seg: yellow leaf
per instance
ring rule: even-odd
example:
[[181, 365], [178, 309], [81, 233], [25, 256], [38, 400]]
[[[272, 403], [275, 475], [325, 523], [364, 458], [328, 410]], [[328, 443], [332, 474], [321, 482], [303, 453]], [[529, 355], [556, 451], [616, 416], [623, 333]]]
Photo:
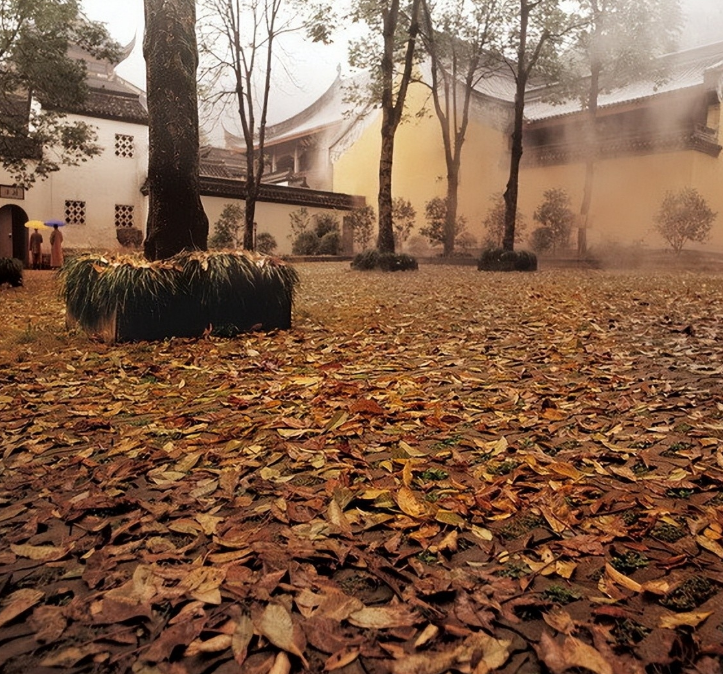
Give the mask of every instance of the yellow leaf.
[[480, 526], [476, 525], [472, 525], [470, 530], [473, 535], [478, 538], [485, 541], [489, 541], [493, 540], [493, 534], [490, 530]]
[[608, 563], [606, 563], [605, 568], [607, 576], [617, 584], [630, 590], [638, 593], [643, 591], [643, 586], [632, 579], [626, 576], [618, 571]]
[[578, 564], [570, 561], [557, 560], [555, 563], [555, 568], [556, 574], [563, 578], [567, 579], [571, 578]]
[[374, 607], [366, 607], [351, 614], [348, 619], [351, 624], [364, 629], [390, 629], [400, 627], [409, 627], [419, 622], [419, 615], [411, 608], [403, 604]]
[[464, 528], [467, 522], [465, 519], [455, 512], [439, 509], [434, 517], [438, 522]]
[[360, 651], [358, 648], [353, 648], [349, 649], [345, 648], [335, 653], [328, 658], [324, 665], [324, 671], [333, 671], [345, 667], [353, 662], [358, 658]]
[[698, 612], [678, 613], [670, 613], [660, 617], [659, 627], [666, 629], [674, 629], [681, 626], [685, 626], [696, 627], [710, 616], [713, 612], [696, 611]]
[[402, 512], [411, 517], [418, 518], [424, 517], [428, 512], [428, 506], [417, 498], [413, 491], [408, 487], [404, 486], [399, 489], [397, 496], [397, 503]]
[[706, 536], [697, 535], [695, 539], [698, 544], [703, 548], [711, 552], [723, 560], [723, 548], [720, 544]]
[[426, 453], [414, 447], [403, 441], [399, 441], [399, 448], [403, 450], [409, 457], [418, 458], [426, 457], [427, 455]]
[[18, 556], [38, 561], [55, 561], [65, 556], [69, 550], [59, 547], [47, 545], [37, 546], [29, 544], [10, 544], [10, 550]]

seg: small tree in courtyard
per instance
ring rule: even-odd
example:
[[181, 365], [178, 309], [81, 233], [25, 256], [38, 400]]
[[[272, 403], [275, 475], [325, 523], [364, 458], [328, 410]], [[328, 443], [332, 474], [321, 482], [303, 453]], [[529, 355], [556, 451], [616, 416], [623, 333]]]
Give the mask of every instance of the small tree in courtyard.
[[[447, 199], [442, 197], [435, 197], [425, 204], [425, 217], [427, 221], [427, 225], [420, 229], [420, 233], [428, 239], [432, 245], [439, 245], [444, 243], [446, 234]], [[458, 216], [455, 225], [454, 237], [455, 239], [466, 230], [466, 219], [462, 216]]]
[[545, 191], [543, 200], [536, 210], [533, 215], [534, 220], [540, 223], [541, 227], [549, 231], [549, 236], [546, 236], [553, 251], [558, 247], [568, 246], [570, 233], [574, 219], [574, 214], [570, 207], [571, 201], [569, 196], [565, 190], [560, 188], [554, 188]]
[[392, 202], [392, 216], [394, 233], [395, 247], [399, 250], [409, 237], [415, 223], [416, 217], [416, 211], [410, 201], [400, 197], [395, 197]]
[[373, 236], [373, 231], [376, 215], [373, 207], [368, 205], [353, 210], [349, 214], [345, 216], [345, 220], [352, 230], [354, 243], [359, 245], [362, 250], [368, 248], [370, 242]]
[[687, 241], [703, 242], [708, 239], [712, 225], [717, 215], [708, 205], [705, 199], [695, 188], [686, 187], [675, 193], [667, 191], [655, 219], [655, 228], [668, 243], [675, 253], [679, 254]]
[[[484, 249], [493, 249], [502, 248], [505, 231], [505, 203], [501, 194], [496, 194], [491, 197], [492, 204], [488, 210], [483, 223], [486, 233], [482, 245]], [[519, 211], [516, 212], [515, 236], [515, 243], [521, 240], [526, 228], [526, 222], [523, 214]]]
[[237, 248], [242, 247], [243, 241], [243, 232], [242, 227], [244, 220], [245, 211], [244, 207], [238, 204], [226, 204], [219, 218], [214, 225], [214, 232], [209, 241], [209, 247], [214, 249], [225, 248]]

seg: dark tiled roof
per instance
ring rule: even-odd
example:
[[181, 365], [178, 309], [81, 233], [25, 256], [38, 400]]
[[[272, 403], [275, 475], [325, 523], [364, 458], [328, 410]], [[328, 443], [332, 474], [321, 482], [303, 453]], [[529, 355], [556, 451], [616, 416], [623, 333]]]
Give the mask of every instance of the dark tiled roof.
[[148, 125], [148, 115], [137, 94], [120, 91], [112, 91], [105, 89], [90, 89], [85, 101], [77, 106], [72, 106], [63, 112], [85, 115], [91, 117], [115, 120]]

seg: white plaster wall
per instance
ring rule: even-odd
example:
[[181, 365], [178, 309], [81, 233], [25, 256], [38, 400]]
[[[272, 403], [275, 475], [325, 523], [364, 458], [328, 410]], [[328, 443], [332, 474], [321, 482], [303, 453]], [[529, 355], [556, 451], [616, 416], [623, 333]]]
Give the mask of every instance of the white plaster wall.
[[[63, 231], [65, 248], [118, 249], [115, 224], [115, 204], [132, 205], [134, 209], [134, 226], [144, 231], [147, 211], [147, 198], [142, 195], [141, 189], [147, 174], [148, 152], [148, 130], [147, 126], [112, 120], [95, 119], [91, 121], [97, 130], [98, 138], [97, 143], [104, 149], [101, 154], [76, 167], [65, 167], [50, 178], [50, 193], [47, 206], [50, 213], [49, 218], [64, 219], [66, 200], [86, 201], [86, 225], [68, 224]], [[115, 152], [115, 134], [134, 136], [134, 157], [116, 157]], [[68, 116], [71, 121], [84, 119], [76, 116]]]
[[[69, 121], [81, 120], [92, 124], [96, 129], [98, 137], [97, 143], [103, 148], [103, 152], [76, 167], [62, 166], [60, 170], [51, 174], [46, 180], [37, 183], [25, 192], [25, 200], [0, 199], [0, 207], [10, 203], [21, 207], [31, 220], [65, 219], [65, 200], [86, 201], [86, 225], [68, 225], [63, 228], [64, 248], [116, 250], [120, 247], [116, 239], [115, 222], [115, 204], [134, 205], [135, 225], [144, 231], [147, 212], [147, 199], [139, 192], [146, 176], [148, 149], [148, 130], [145, 125], [133, 124], [111, 120], [92, 119], [69, 115]], [[115, 133], [130, 135], [136, 140], [134, 158], [115, 157]], [[12, 181], [8, 174], [0, 169], [0, 184], [12, 186]]]

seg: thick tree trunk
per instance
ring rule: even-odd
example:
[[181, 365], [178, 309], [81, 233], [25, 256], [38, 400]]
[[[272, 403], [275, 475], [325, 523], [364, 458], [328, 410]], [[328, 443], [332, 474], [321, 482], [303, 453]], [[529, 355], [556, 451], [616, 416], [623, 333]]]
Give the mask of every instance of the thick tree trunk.
[[503, 250], [510, 251], [514, 250], [515, 230], [517, 215], [520, 165], [523, 152], [523, 129], [526, 86], [529, 73], [527, 59], [527, 30], [531, 8], [525, 0], [520, 1], [520, 32], [518, 50], [516, 86], [516, 92], [514, 106], [514, 115], [509, 178], [504, 195], [505, 209], [505, 225], [502, 246]]
[[[508, 251], [514, 250], [515, 230], [518, 199], [520, 165], [523, 152], [522, 130], [523, 126], [524, 100], [524, 93], [519, 93], [520, 86], [518, 84], [518, 94], [515, 100], [514, 130], [512, 136], [512, 141], [509, 178], [504, 195], [505, 207], [505, 224], [502, 248]], [[518, 77], [521, 83], [524, 78]], [[526, 81], [521, 86], [524, 89]]]
[[[255, 217], [257, 198], [256, 193], [252, 196], [247, 192], [247, 195], [245, 203], [245, 212], [243, 244], [243, 249], [251, 251], [255, 250]], [[247, 184], [247, 190], [249, 189]]]
[[382, 125], [382, 142], [379, 171], [379, 191], [378, 195], [379, 227], [377, 246], [378, 251], [385, 253], [395, 253], [392, 207], [392, 176], [394, 145], [394, 128], [390, 129], [391, 122], [387, 119], [385, 113]]
[[146, 62], [149, 120], [149, 162], [148, 169], [149, 209], [144, 253], [149, 260], [164, 259], [184, 250], [207, 249], [208, 221], [200, 199], [199, 164], [199, 137], [196, 80], [197, 61], [194, 0], [144, 0], [145, 24], [144, 54]]

